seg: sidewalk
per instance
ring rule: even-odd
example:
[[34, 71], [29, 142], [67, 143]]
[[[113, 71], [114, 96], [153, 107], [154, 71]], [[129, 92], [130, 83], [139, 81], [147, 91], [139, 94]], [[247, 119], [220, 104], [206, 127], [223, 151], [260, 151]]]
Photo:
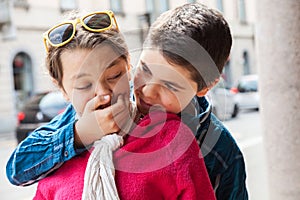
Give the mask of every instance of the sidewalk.
[[36, 184], [26, 187], [21, 187], [10, 184], [6, 176], [6, 164], [11, 154], [15, 148], [17, 144], [14, 134], [15, 133], [0, 133], [0, 161], [1, 171], [0, 180], [1, 196], [1, 200], [10, 200], [14, 199], [21, 200], [29, 200], [33, 198], [36, 188]]
[[14, 140], [15, 138], [15, 133], [13, 132], [0, 132], [0, 142], [7, 140]]

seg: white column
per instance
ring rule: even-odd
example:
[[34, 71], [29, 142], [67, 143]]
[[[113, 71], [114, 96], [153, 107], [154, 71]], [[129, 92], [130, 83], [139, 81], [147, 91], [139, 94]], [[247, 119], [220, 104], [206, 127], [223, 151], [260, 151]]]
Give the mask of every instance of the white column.
[[264, 142], [268, 166], [268, 173], [270, 200], [298, 200], [300, 197], [300, 0], [261, 0], [257, 2], [257, 21], [256, 32], [258, 68], [260, 78], [259, 83], [261, 99], [261, 110], [264, 138]]

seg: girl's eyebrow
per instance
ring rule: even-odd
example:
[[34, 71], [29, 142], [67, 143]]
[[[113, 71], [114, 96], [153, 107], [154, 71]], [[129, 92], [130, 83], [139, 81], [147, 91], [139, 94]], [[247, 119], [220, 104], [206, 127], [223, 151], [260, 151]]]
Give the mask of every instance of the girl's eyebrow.
[[[81, 78], [87, 76], [91, 76], [91, 74], [83, 72], [84, 73], [80, 73], [75, 75], [71, 77], [71, 80], [73, 80]], [[112, 61], [105, 70], [110, 68], [117, 64], [120, 60], [120, 59], [124, 59], [122, 57], [118, 57], [118, 58]]]
[[73, 80], [81, 78], [86, 76], [90, 76], [92, 75], [84, 72], [82, 73], [80, 73], [75, 75], [71, 77], [71, 80]]

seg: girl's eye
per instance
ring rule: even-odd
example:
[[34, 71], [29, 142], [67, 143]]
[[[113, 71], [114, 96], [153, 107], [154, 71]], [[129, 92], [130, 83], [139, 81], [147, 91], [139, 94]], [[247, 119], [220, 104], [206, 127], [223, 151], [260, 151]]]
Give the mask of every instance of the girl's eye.
[[179, 91], [178, 90], [178, 89], [174, 87], [171, 83], [165, 82], [165, 86], [169, 89], [175, 92]]
[[84, 86], [76, 87], [74, 88], [80, 90], [85, 90], [91, 88], [92, 84], [91, 83]]
[[107, 79], [108, 81], [112, 81], [119, 78], [122, 74], [122, 72], [120, 72], [116, 74], [108, 77]]

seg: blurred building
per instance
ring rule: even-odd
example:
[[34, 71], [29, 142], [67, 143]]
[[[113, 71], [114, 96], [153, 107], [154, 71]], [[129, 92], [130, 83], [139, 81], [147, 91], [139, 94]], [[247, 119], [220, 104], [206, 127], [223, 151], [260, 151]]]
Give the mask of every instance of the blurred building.
[[44, 48], [42, 40], [42, 33], [62, 19], [63, 15], [70, 10], [77, 9], [91, 11], [108, 9], [113, 10], [116, 15], [120, 29], [124, 34], [129, 46], [132, 58], [132, 64], [135, 65], [138, 59], [140, 52], [142, 43], [147, 33], [148, 28], [159, 14], [169, 9], [188, 2], [200, 2], [212, 7], [216, 8], [223, 13], [231, 26], [233, 37], [233, 46], [230, 60], [224, 70], [224, 77], [228, 87], [232, 86], [241, 75], [245, 74], [256, 73], [255, 56], [254, 24], [255, 20], [254, 11], [254, 1], [248, 0], [170, 0], [88, 0], [90, 1], [79, 0], [0, 0], [0, 132], [13, 131], [17, 121], [17, 112], [23, 104], [31, 95], [35, 93], [54, 89], [44, 66]]

